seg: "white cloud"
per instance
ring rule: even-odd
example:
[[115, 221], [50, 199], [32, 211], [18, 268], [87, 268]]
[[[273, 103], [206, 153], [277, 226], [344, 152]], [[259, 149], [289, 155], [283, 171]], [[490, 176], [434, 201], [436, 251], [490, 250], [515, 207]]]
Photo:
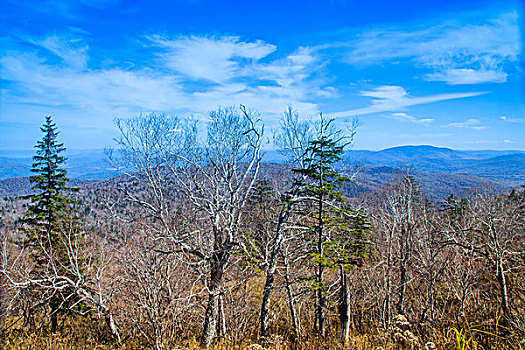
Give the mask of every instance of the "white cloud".
[[53, 35], [41, 40], [33, 40], [28, 37], [28, 41], [47, 50], [63, 60], [66, 65], [78, 69], [83, 69], [87, 67], [88, 55], [87, 56], [88, 45], [81, 45], [81, 41], [78, 39], [69, 39], [57, 36], [58, 35]]
[[502, 141], [490, 140], [482, 140], [468, 141], [465, 143], [474, 144], [510, 144], [515, 143], [511, 140], [506, 139]]
[[391, 114], [391, 117], [398, 120], [411, 122], [412, 123], [427, 125], [433, 122], [434, 120], [435, 119], [427, 118], [417, 118], [413, 116], [406, 113], [405, 113], [397, 112], [399, 113], [395, 113]]
[[149, 37], [153, 43], [166, 50], [161, 56], [167, 67], [192, 79], [201, 80], [208, 80], [219, 83], [225, 82], [235, 77], [243, 75], [242, 68], [243, 64], [242, 60], [247, 60], [256, 61], [268, 55], [276, 50], [276, 46], [259, 41], [251, 43], [240, 41], [240, 38], [231, 36], [223, 37], [198, 37], [194, 36], [186, 37], [170, 38], [154, 35]]
[[[247, 95], [258, 94], [262, 96], [270, 96], [278, 100], [296, 101], [301, 101], [313, 96], [332, 97], [337, 94], [334, 88], [324, 87], [325, 83], [323, 79], [315, 76], [327, 65], [314, 55], [317, 53], [306, 47], [300, 47], [295, 51], [285, 57], [268, 60], [268, 56], [276, 51], [276, 46], [262, 41], [248, 42], [241, 41], [239, 37], [228, 36], [224, 37], [198, 37], [194, 36], [171, 38], [150, 35], [149, 39], [158, 47], [166, 50], [159, 54], [164, 65], [184, 79], [202, 80], [224, 85], [224, 88], [214, 87], [204, 91], [199, 91], [195, 94], [199, 96], [215, 92], [220, 94], [227, 90], [234, 90], [237, 95], [244, 91]], [[244, 86], [240, 91], [236, 88], [240, 86]]]
[[463, 69], [456, 69], [450, 68], [437, 73], [434, 73], [425, 75], [425, 79], [432, 81], [444, 81], [451, 85], [469, 84], [490, 83], [502, 83], [506, 81], [508, 74], [499, 70], [480, 70], [461, 68]]
[[357, 39], [345, 44], [349, 49], [345, 57], [346, 63], [361, 65], [369, 65], [395, 61], [401, 59], [408, 59], [420, 66], [435, 71], [423, 76], [427, 80], [443, 81], [449, 84], [471, 84], [491, 82], [501, 83], [506, 81], [508, 75], [504, 70], [506, 64], [511, 63], [517, 67], [522, 48], [519, 24], [519, 15], [513, 11], [488, 20], [484, 23], [478, 24], [463, 24], [451, 21], [423, 29], [408, 29], [376, 30], [363, 33]]
[[416, 97], [409, 95], [407, 91], [401, 86], [380, 86], [371, 91], [362, 91], [359, 93], [363, 96], [371, 97], [371, 104], [366, 107], [350, 110], [330, 114], [334, 117], [344, 117], [364, 115], [373, 113], [399, 110], [409, 106], [419, 105], [424, 104], [448, 100], [471, 97], [483, 94], [486, 92], [449, 93]]
[[449, 133], [422, 133], [424, 134], [418, 133], [417, 134], [411, 133], [404, 133], [402, 134], [396, 134], [396, 136], [402, 138], [411, 139], [411, 144], [414, 140], [442, 138], [453, 136]]
[[457, 128], [467, 128], [479, 131], [482, 130], [486, 129], [487, 127], [481, 124], [481, 122], [477, 119], [471, 118], [466, 121], [462, 122], [458, 122], [450, 123], [447, 125], [449, 126]]
[[52, 106], [71, 106], [96, 108], [116, 108], [124, 106], [132, 110], [145, 110], [152, 111], [163, 110], [176, 103], [181, 90], [175, 77], [153, 75], [148, 71], [137, 71], [133, 72], [117, 69], [86, 71], [80, 70], [69, 67], [56, 67], [47, 65], [34, 55], [26, 54], [13, 56], [9, 55], [4, 57], [0, 61], [3, 67], [3, 79], [7, 79], [15, 82], [23, 87], [20, 91], [10, 91], [14, 98], [18, 103], [42, 104]]
[[500, 119], [505, 122], [514, 123], [525, 123], [525, 119], [521, 118], [514, 118], [505, 116], [501, 116]]
[[467, 144], [497, 144], [501, 143], [499, 141], [487, 140], [476, 140], [474, 141], [466, 141]]
[[90, 68], [87, 46], [67, 36], [62, 39], [54, 35], [40, 40], [24, 38], [28, 42], [46, 50], [46, 55], [40, 51], [14, 50], [6, 52], [0, 58], [2, 69], [2, 79], [10, 81], [7, 93], [10, 102], [25, 104], [82, 109], [100, 118], [110, 119], [117, 115], [123, 116], [140, 112], [178, 112], [203, 113], [221, 106], [244, 104], [261, 112], [275, 116], [281, 113], [284, 107], [290, 103], [302, 113], [316, 113], [320, 110], [312, 100], [316, 97], [334, 96], [336, 92], [333, 88], [327, 87], [323, 77], [318, 74], [325, 65], [306, 48], [301, 48], [282, 58], [260, 61], [275, 50], [275, 46], [258, 41], [253, 43], [243, 42], [234, 37], [209, 38], [181, 37], [176, 40], [167, 40], [162, 37], [152, 37], [157, 41], [144, 49], [161, 58], [161, 66], [150, 65], [141, 67], [140, 63], [126, 62], [127, 68], [119, 67], [118, 63], [106, 64], [107, 69]]

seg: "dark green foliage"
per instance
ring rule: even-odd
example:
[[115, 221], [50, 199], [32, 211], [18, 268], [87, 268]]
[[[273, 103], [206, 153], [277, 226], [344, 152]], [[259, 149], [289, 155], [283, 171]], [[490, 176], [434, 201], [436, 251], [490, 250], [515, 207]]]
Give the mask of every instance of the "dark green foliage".
[[340, 267], [345, 269], [360, 262], [362, 258], [366, 257], [365, 249], [367, 244], [367, 232], [371, 230], [371, 226], [363, 213], [350, 209], [346, 199], [343, 194], [343, 188], [352, 180], [348, 177], [343, 175], [338, 171], [337, 167], [341, 160], [349, 139], [331, 125], [334, 120], [326, 120], [321, 117], [317, 138], [311, 141], [306, 151], [305, 163], [309, 166], [293, 170], [307, 179], [305, 184], [300, 185], [302, 195], [308, 198], [306, 207], [303, 213], [310, 229], [310, 235], [309, 239], [315, 246], [310, 255], [316, 265], [315, 277], [311, 280], [312, 288], [316, 294], [315, 306], [316, 329], [320, 334], [324, 334], [324, 319], [323, 312], [325, 301], [325, 282], [323, 278], [323, 271], [325, 267], [333, 268]]
[[325, 260], [325, 265], [331, 268], [337, 268], [340, 264], [347, 272], [352, 266], [361, 265], [364, 259], [368, 258], [369, 254], [368, 251], [370, 247], [370, 234], [373, 228], [365, 213], [348, 208], [345, 204], [343, 208], [335, 210], [332, 217], [326, 219], [327, 225], [334, 234], [328, 240], [324, 242]]
[[[314, 220], [310, 226], [317, 248], [310, 254], [315, 262], [330, 267], [335, 267], [341, 264], [346, 265], [358, 263], [359, 258], [366, 256], [365, 249], [368, 241], [367, 234], [372, 228], [365, 214], [359, 211], [351, 209], [346, 198], [343, 194], [343, 188], [351, 182], [350, 178], [341, 174], [337, 168], [345, 151], [348, 139], [339, 131], [331, 127], [332, 120], [327, 121], [322, 118], [317, 139], [311, 141], [307, 151], [306, 161], [309, 166], [301, 169], [292, 170], [306, 177], [309, 181], [301, 187], [301, 194], [309, 198], [308, 214], [305, 210], [304, 213]], [[317, 280], [315, 284], [322, 285], [322, 281]]]
[[[333, 139], [334, 135], [321, 132], [319, 139], [311, 141], [307, 151], [307, 156], [306, 161], [310, 166], [300, 169], [294, 169], [294, 172], [307, 176], [312, 181], [304, 187], [303, 193], [317, 198], [336, 199], [342, 199], [341, 187], [351, 179], [341, 175], [333, 168], [334, 164], [340, 161], [343, 154], [345, 145], [342, 142], [345, 138]], [[326, 130], [326, 127], [322, 125], [321, 128]]]
[[33, 157], [32, 172], [36, 174], [30, 177], [32, 188], [37, 194], [30, 196], [31, 201], [24, 218], [24, 222], [30, 233], [27, 243], [37, 247], [37, 251], [41, 248], [45, 249], [47, 244], [55, 244], [57, 236], [56, 233], [66, 217], [71, 217], [69, 205], [75, 201], [65, 195], [65, 191], [73, 191], [77, 189], [67, 187], [68, 178], [66, 170], [60, 167], [67, 159], [60, 154], [66, 150], [62, 143], [57, 142], [58, 131], [50, 116], [47, 116], [44, 125], [40, 128], [44, 134], [42, 140], [37, 142], [36, 149], [36, 155]]
[[[44, 125], [40, 128], [44, 134], [42, 140], [37, 142], [36, 149], [36, 154], [33, 158], [32, 171], [35, 175], [30, 177], [32, 188], [36, 193], [30, 196], [30, 203], [23, 220], [25, 230], [27, 234], [26, 244], [30, 249], [36, 265], [33, 274], [35, 279], [50, 275], [46, 270], [51, 268], [56, 275], [70, 275], [67, 268], [69, 261], [68, 250], [74, 249], [77, 240], [70, 234], [77, 231], [78, 220], [75, 215], [72, 205], [75, 201], [67, 196], [65, 192], [77, 190], [67, 186], [68, 180], [66, 170], [60, 167], [67, 159], [60, 154], [66, 150], [62, 143], [57, 142], [58, 131], [50, 116], [47, 116]], [[52, 319], [52, 331], [56, 331], [56, 313], [65, 307], [67, 290], [56, 290], [47, 299], [51, 309]]]

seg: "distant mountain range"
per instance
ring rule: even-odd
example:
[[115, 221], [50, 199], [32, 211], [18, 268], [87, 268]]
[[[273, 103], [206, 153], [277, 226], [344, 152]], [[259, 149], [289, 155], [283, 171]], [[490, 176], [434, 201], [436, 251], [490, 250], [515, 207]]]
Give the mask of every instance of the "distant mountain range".
[[525, 183], [525, 151], [495, 151], [491, 150], [481, 151], [462, 151], [430, 146], [401, 146], [378, 151], [351, 150], [345, 154], [345, 160], [347, 164], [377, 167], [385, 166], [389, 167], [410, 169], [414, 171], [436, 174], [453, 174], [472, 175], [490, 178], [506, 182], [512, 185], [519, 185]]
[[[67, 160], [64, 167], [68, 172], [68, 176], [72, 179], [88, 179], [92, 180], [97, 179], [106, 179], [119, 175], [116, 171], [112, 169], [111, 165], [108, 161], [102, 149], [96, 149], [92, 150], [68, 150], [66, 154]], [[31, 151], [14, 150], [12, 151], [0, 151], [0, 179], [16, 177], [24, 177], [32, 175], [31, 171], [32, 157]]]
[[[462, 151], [430, 146], [400, 146], [379, 151], [353, 150], [346, 152], [344, 159], [345, 165], [357, 173], [355, 186], [350, 190], [356, 194], [379, 189], [385, 184], [393, 181], [398, 174], [409, 169], [429, 197], [440, 200], [452, 193], [459, 195], [464, 194], [473, 188], [488, 186], [497, 191], [507, 190], [525, 183], [525, 151], [496, 151], [492, 150], [476, 151]], [[13, 195], [27, 193], [29, 184], [27, 176], [31, 175], [31, 151], [0, 151], [0, 195]], [[70, 178], [80, 180], [97, 180], [108, 179], [118, 175], [106, 158], [103, 150], [71, 150], [65, 155], [69, 158], [65, 167]], [[267, 150], [264, 162], [283, 163], [283, 157], [275, 150]], [[78, 181], [79, 186], [90, 181]]]
[[[473, 175], [492, 178], [517, 185], [525, 183], [525, 151], [496, 151], [492, 150], [474, 151], [463, 151], [424, 145], [422, 146], [403, 146], [390, 148], [379, 151], [357, 150], [348, 150], [345, 155], [345, 163], [349, 165], [357, 165], [375, 167], [408, 168], [414, 171], [439, 174], [456, 174]], [[106, 179], [118, 175], [107, 160], [103, 150], [99, 149], [92, 150], [68, 150], [66, 154], [68, 158], [65, 167], [68, 172], [68, 176], [73, 179]], [[0, 179], [31, 176], [32, 150], [13, 150], [11, 151], [0, 151]], [[265, 162], [274, 162], [279, 163], [284, 160], [276, 150], [267, 150], [264, 158]]]

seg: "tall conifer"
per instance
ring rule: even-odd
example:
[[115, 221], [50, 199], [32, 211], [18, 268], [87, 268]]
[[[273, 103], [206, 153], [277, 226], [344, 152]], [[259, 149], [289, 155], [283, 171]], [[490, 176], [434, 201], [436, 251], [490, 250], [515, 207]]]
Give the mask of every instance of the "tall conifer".
[[371, 227], [365, 215], [355, 210], [350, 209], [342, 191], [345, 185], [349, 183], [351, 179], [343, 175], [336, 169], [337, 165], [341, 160], [350, 137], [343, 135], [341, 131], [332, 127], [333, 120], [327, 120], [321, 117], [317, 138], [311, 141], [307, 150], [306, 160], [309, 166], [293, 170], [309, 179], [308, 183], [302, 186], [302, 193], [310, 198], [308, 207], [304, 214], [311, 223], [310, 227], [313, 234], [310, 239], [315, 246], [311, 254], [316, 266], [315, 276], [312, 281], [315, 293], [314, 304], [314, 326], [319, 335], [324, 336], [325, 332], [325, 321], [324, 312], [326, 300], [325, 282], [323, 276], [325, 267], [333, 268], [340, 266], [344, 275], [346, 267], [356, 264], [364, 255], [367, 234]]
[[[29, 177], [35, 194], [30, 196], [30, 204], [23, 221], [28, 236], [26, 243], [31, 250], [35, 265], [34, 273], [38, 279], [38, 274], [44, 274], [45, 270], [51, 268], [63, 274], [67, 274], [67, 249], [63, 244], [67, 244], [63, 234], [70, 226], [74, 218], [73, 212], [70, 206], [75, 201], [67, 196], [66, 192], [76, 190], [68, 187], [67, 171], [61, 167], [67, 159], [61, 155], [65, 150], [64, 144], [57, 142], [58, 132], [55, 124], [52, 120], [51, 116], [47, 116], [41, 130], [44, 134], [43, 138], [35, 144], [36, 154], [33, 158], [32, 171], [35, 175]], [[66, 303], [63, 297], [64, 292], [57, 291], [49, 296], [48, 303], [51, 310], [51, 332], [57, 331], [57, 314], [64, 308]], [[48, 266], [50, 261], [58, 261], [52, 266]]]

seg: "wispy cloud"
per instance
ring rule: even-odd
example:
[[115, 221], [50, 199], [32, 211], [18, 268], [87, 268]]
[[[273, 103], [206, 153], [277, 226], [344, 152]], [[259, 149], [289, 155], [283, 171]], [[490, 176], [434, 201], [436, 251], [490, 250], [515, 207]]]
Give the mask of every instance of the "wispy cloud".
[[241, 41], [239, 37], [228, 36], [224, 37], [198, 37], [194, 36], [171, 38], [155, 35], [148, 37], [152, 42], [160, 47], [166, 49], [165, 53], [159, 54], [167, 67], [192, 79], [213, 81], [218, 83], [225, 82], [239, 76], [245, 75], [249, 72], [243, 69], [246, 63], [244, 60], [248, 60], [248, 65], [268, 55], [276, 50], [275, 45], [265, 43], [261, 41], [252, 42], [252, 43]]
[[397, 113], [392, 113], [390, 117], [397, 120], [406, 121], [417, 124], [427, 125], [433, 122], [434, 120], [435, 119], [427, 118], [417, 118], [413, 116], [406, 113], [399, 112]]
[[31, 38], [27, 38], [27, 42], [31, 42], [36, 45], [49, 51], [53, 54], [62, 59], [67, 66], [81, 70], [87, 67], [88, 55], [87, 56], [88, 47], [87, 45], [83, 45], [81, 40], [76, 38], [71, 39], [60, 37], [57, 35], [52, 35], [40, 40], [35, 40]]
[[388, 111], [397, 111], [410, 106], [419, 105], [442, 101], [456, 99], [471, 97], [485, 94], [486, 92], [449, 93], [424, 96], [411, 96], [402, 86], [381, 86], [369, 91], [361, 91], [360, 94], [371, 98], [369, 106], [335, 113], [332, 114], [333, 117], [343, 117], [356, 116]]
[[453, 135], [450, 133], [427, 133], [425, 134], [421, 134], [418, 136], [425, 137], [433, 138], [438, 137], [449, 137]]
[[300, 48], [286, 56], [268, 60], [268, 55], [276, 50], [275, 46], [261, 41], [245, 42], [236, 37], [200, 37], [190, 36], [173, 39], [159, 36], [149, 36], [146, 48], [152, 56], [158, 56], [157, 65], [142, 66], [138, 64], [131, 64], [125, 69], [117, 64], [103, 69], [89, 67], [89, 48], [80, 39], [72, 39], [70, 34], [61, 36], [54, 34], [43, 39], [23, 38], [28, 43], [35, 45], [47, 54], [37, 51], [8, 51], [0, 58], [3, 71], [2, 78], [11, 82], [8, 93], [12, 102], [53, 106], [65, 106], [126, 113], [145, 111], [160, 111], [164, 112], [185, 111], [200, 113], [222, 106], [243, 103], [264, 113], [280, 114], [284, 106], [291, 103], [298, 109], [306, 113], [318, 112], [317, 104], [310, 101], [319, 96], [326, 97], [336, 94], [335, 90], [329, 87], [319, 72], [325, 64], [306, 48]]
[[228, 91], [237, 95], [242, 95], [246, 98], [259, 96], [263, 99], [271, 97], [281, 103], [286, 100], [285, 104], [295, 101], [303, 101], [316, 97], [332, 97], [337, 95], [336, 90], [328, 86], [320, 73], [326, 64], [314, 51], [307, 47], [300, 47], [288, 55], [271, 59], [267, 57], [277, 50], [276, 46], [259, 40], [254, 42], [246, 42], [235, 36], [213, 37], [201, 37], [195, 36], [171, 38], [153, 35], [149, 38], [155, 46], [162, 48], [163, 52], [157, 54], [164, 65], [185, 80], [206, 81], [223, 86], [213, 86], [206, 90], [197, 91], [194, 96], [206, 96], [213, 99], [214, 94], [220, 95]]
[[86, 71], [67, 66], [58, 67], [45, 64], [41, 59], [32, 54], [5, 55], [0, 61], [3, 67], [3, 79], [11, 80], [17, 84], [10, 91], [11, 99], [19, 103], [38, 104], [53, 106], [69, 106], [94, 108], [95, 110], [106, 107], [117, 108], [125, 106], [129, 109], [139, 109], [151, 111], [166, 109], [180, 101], [180, 93], [181, 89], [176, 78], [154, 74], [146, 70], [142, 70], [131, 72], [116, 68], [103, 70]]
[[496, 144], [500, 143], [499, 141], [489, 140], [476, 140], [472, 141], [467, 141], [464, 143], [471, 144]]
[[463, 68], [459, 69], [449, 68], [436, 73], [429, 74], [425, 75], [425, 79], [433, 81], [444, 81], [451, 85], [470, 84], [476, 84], [492, 82], [493, 83], [502, 83], [506, 81], [508, 74], [499, 69], [489, 70], [480, 70]]
[[395, 136], [402, 138], [416, 140], [429, 139], [444, 138], [448, 138], [453, 135], [450, 133], [416, 133], [418, 134], [412, 133], [400, 133], [402, 134], [398, 134]]
[[458, 128], [466, 128], [475, 130], [480, 131], [478, 130], [483, 130], [487, 128], [486, 126], [482, 125], [481, 121], [477, 119], [472, 118], [463, 122], [459, 122], [449, 123], [448, 126]]
[[[152, 34], [130, 41], [141, 44], [139, 57], [119, 57], [118, 47], [107, 62], [92, 54], [92, 49], [82, 38], [87, 35], [76, 27], [68, 32], [36, 37], [18, 36], [19, 44], [10, 44], [9, 50], [0, 49], [0, 63], [2, 67], [2, 79], [7, 81], [4, 95], [13, 103], [82, 109], [88, 113], [113, 117], [141, 112], [202, 113], [217, 107], [242, 103], [263, 113], [275, 117], [290, 103], [304, 114], [318, 113], [320, 104], [342, 96], [337, 88], [331, 85], [336, 79], [332, 64], [337, 58], [317, 47], [300, 46], [285, 53], [274, 44], [260, 40], [247, 40], [237, 36], [156, 35]], [[480, 25], [461, 25], [457, 23], [447, 23], [440, 27], [408, 31], [396, 30], [368, 32], [341, 46], [348, 64], [378, 64], [399, 59], [406, 59], [420, 67], [434, 71], [424, 76], [428, 80], [442, 80], [452, 84], [476, 83], [506, 80], [505, 63], [516, 62], [521, 49], [519, 34], [515, 32], [517, 15], [510, 13]], [[409, 93], [402, 85], [402, 78], [397, 85], [381, 85], [358, 92], [366, 101], [363, 107], [353, 108], [337, 98], [341, 111], [329, 115], [338, 118], [387, 112], [389, 118], [421, 125], [430, 125], [434, 119], [416, 117], [410, 114], [408, 107], [477, 96], [487, 93], [483, 91], [468, 91], [448, 93], [433, 93], [431, 88], [423, 87], [425, 94]], [[451, 123], [450, 127], [480, 130], [486, 128], [473, 118], [465, 122]], [[506, 118], [504, 122], [521, 122], [516, 118]]]
[[476, 140], [472, 141], [467, 141], [464, 143], [471, 144], [510, 144], [514, 143], [513, 141], [509, 140], [497, 141], [499, 140]]
[[427, 80], [434, 81], [443, 81], [449, 84], [501, 83], [506, 81], [508, 75], [505, 71], [505, 65], [510, 63], [517, 67], [522, 48], [519, 24], [519, 15], [513, 11], [488, 20], [484, 23], [476, 24], [464, 24], [455, 21], [451, 21], [423, 29], [413, 29], [407, 28], [369, 31], [362, 34], [356, 39], [346, 44], [349, 49], [344, 59], [346, 63], [361, 65], [370, 65], [406, 59], [424, 68], [435, 71], [422, 76]]
[[525, 119], [521, 118], [516, 118], [504, 116], [501, 116], [500, 119], [501, 120], [505, 122], [512, 123], [525, 123]]

